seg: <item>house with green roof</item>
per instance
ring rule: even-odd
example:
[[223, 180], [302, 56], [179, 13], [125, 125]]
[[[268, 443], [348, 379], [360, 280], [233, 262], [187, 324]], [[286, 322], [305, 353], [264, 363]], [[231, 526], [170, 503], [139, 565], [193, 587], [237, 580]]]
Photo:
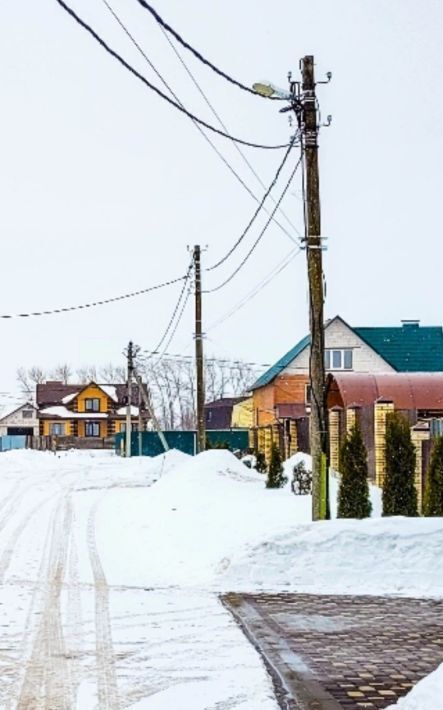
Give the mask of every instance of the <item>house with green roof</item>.
[[[421, 326], [418, 320], [404, 320], [398, 327], [352, 327], [337, 315], [325, 323], [325, 366], [327, 372], [352, 372], [374, 374], [402, 372], [443, 372], [443, 328], [439, 326]], [[305, 336], [257, 380], [253, 386], [254, 421], [256, 426], [266, 425], [283, 418], [300, 418], [308, 415], [309, 409], [309, 362], [310, 336]]]

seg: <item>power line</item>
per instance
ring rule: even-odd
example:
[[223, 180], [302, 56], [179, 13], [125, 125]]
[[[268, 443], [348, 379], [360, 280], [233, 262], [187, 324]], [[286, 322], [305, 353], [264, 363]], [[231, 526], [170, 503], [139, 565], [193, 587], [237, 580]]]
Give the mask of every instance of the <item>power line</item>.
[[296, 164], [269, 218], [265, 224], [259, 235], [249, 251], [239, 265], [226, 280], [214, 288], [204, 291], [204, 293], [213, 293], [221, 289], [231, 281], [247, 262], [261, 240], [267, 230], [272, 219], [273, 214], [275, 213], [286, 194], [299, 167], [302, 161], [303, 154], [302, 154]]
[[261, 281], [230, 310], [210, 325], [206, 330], [208, 332], [212, 330], [220, 325], [231, 317], [236, 313], [258, 294], [262, 290], [289, 265], [298, 254], [302, 251], [300, 247], [291, 251], [268, 275], [265, 279]]
[[[227, 127], [212, 103], [209, 99], [199, 83], [165, 30], [161, 25], [160, 28], [166, 40], [179, 61], [202, 97], [205, 102], [224, 131], [229, 132]], [[249, 160], [240, 146], [236, 142], [233, 145], [249, 169], [264, 190], [266, 189], [266, 185]], [[299, 234], [300, 238], [303, 236], [299, 233], [296, 227], [281, 208], [280, 212], [290, 226]]]
[[[158, 352], [162, 346], [164, 342], [168, 336], [169, 332], [172, 327], [178, 312], [187, 288], [189, 288], [189, 278], [192, 268], [192, 261], [187, 272], [186, 277], [184, 281], [183, 286], [180, 292], [179, 297], [174, 307], [172, 314], [165, 330], [161, 338], [154, 351]], [[170, 341], [168, 341], [167, 349]]]
[[[118, 24], [165, 87], [179, 104], [183, 106], [178, 96], [156, 67], [124, 23], [111, 6], [107, 0], [102, 1]], [[257, 203], [261, 203], [259, 199], [253, 192], [239, 175], [221, 152], [197, 122], [193, 121], [195, 127], [225, 165], [248, 193]], [[224, 130], [228, 133], [228, 130], [215, 109], [203, 91], [172, 42], [164, 29], [160, 26], [162, 32], [172, 49], [210, 108]], [[267, 186], [261, 179], [240, 147], [237, 143], [233, 143], [234, 146], [264, 189]], [[274, 222], [290, 240], [296, 243], [294, 238], [288, 230], [274, 217]], [[302, 235], [292, 223], [282, 210], [280, 211], [287, 221], [298, 234], [301, 239]], [[268, 209], [264, 211], [269, 214]]]
[[6, 314], [0, 315], [0, 319], [26, 318], [30, 317], [39, 316], [52, 315], [92, 308], [127, 299], [140, 296], [155, 290], [158, 290], [165, 287], [179, 282], [187, 278], [187, 275], [185, 275], [153, 286], [130, 293], [119, 296], [79, 305], [41, 311], [13, 314]]
[[77, 23], [91, 35], [106, 52], [112, 56], [125, 68], [134, 76], [140, 80], [143, 84], [172, 106], [192, 120], [197, 122], [209, 130], [225, 138], [249, 147], [267, 150], [274, 150], [286, 148], [288, 144], [276, 145], [265, 145], [244, 140], [233, 136], [209, 124], [188, 111], [184, 106], [170, 98], [154, 85], [152, 84], [120, 55], [114, 50], [96, 33], [94, 29], [83, 20], [62, 0], [55, 0]]
[[273, 96], [263, 96], [254, 90], [231, 76], [219, 68], [207, 59], [197, 50], [193, 46], [186, 42], [182, 36], [176, 31], [159, 15], [155, 9], [144, 0], [137, 0], [142, 7], [151, 13], [151, 14], [164, 30], [170, 34], [184, 47], [188, 50], [205, 65], [217, 74], [222, 77], [230, 83], [247, 92], [256, 96], [263, 98], [274, 100], [283, 100], [279, 97]]
[[[155, 368], [164, 358], [165, 354], [173, 339], [177, 331], [179, 325], [182, 319], [189, 299], [190, 293], [190, 289], [188, 288], [183, 304], [177, 319], [173, 328], [165, 345], [163, 350], [153, 365]], [[144, 361], [149, 361], [154, 353]]]
[[[205, 357], [205, 362], [229, 363], [235, 367], [242, 365], [248, 365], [259, 368], [267, 368], [271, 367], [271, 363], [261, 363], [249, 362], [241, 360], [227, 359], [211, 357]], [[169, 359], [178, 361], [189, 362], [195, 360], [195, 355], [187, 355], [164, 352], [162, 356], [164, 360]], [[146, 350], [142, 351], [148, 356], [155, 354], [158, 354], [153, 351]], [[143, 361], [146, 357], [138, 355], [139, 360]]]
[[[225, 262], [237, 248], [246, 236], [261, 211], [266, 200], [272, 191], [277, 182], [284, 167], [295, 142], [295, 135], [291, 141], [282, 161], [279, 166], [271, 183], [267, 189], [258, 205], [258, 206], [246, 227], [240, 236], [230, 249], [224, 256], [224, 257], [214, 264], [206, 269], [206, 271], [211, 271], [217, 268]], [[275, 204], [277, 209], [281, 201]]]

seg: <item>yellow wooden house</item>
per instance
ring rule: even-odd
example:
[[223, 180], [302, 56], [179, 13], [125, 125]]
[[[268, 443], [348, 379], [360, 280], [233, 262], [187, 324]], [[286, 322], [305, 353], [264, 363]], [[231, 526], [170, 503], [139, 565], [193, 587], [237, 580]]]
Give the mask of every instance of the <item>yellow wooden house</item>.
[[[37, 385], [36, 399], [37, 399], [40, 436], [68, 437], [93, 440], [111, 438], [117, 433], [124, 431], [126, 426], [127, 388], [125, 384], [98, 384], [92, 381], [85, 385], [68, 385], [55, 381]], [[143, 431], [149, 418], [143, 408], [139, 410], [139, 399], [138, 388], [134, 385], [131, 395], [132, 401], [131, 412], [133, 429], [137, 430], [141, 422]]]

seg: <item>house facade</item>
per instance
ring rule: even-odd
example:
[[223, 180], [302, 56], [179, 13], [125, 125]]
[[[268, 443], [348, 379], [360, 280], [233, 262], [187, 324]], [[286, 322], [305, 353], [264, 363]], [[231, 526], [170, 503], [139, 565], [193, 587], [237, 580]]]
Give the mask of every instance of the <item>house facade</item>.
[[38, 410], [32, 402], [27, 402], [1, 415], [0, 420], [0, 436], [34, 436], [38, 435], [39, 431]]
[[[109, 438], [125, 430], [126, 418], [127, 389], [125, 384], [98, 384], [92, 381], [86, 385], [65, 385], [60, 382], [47, 382], [37, 385], [36, 397], [38, 409], [39, 429], [40, 436], [66, 437], [90, 441]], [[137, 431], [140, 421], [142, 429], [146, 429], [146, 423], [149, 418], [144, 409], [139, 410], [139, 395], [137, 386], [133, 386], [131, 412], [133, 429]]]
[[[373, 375], [400, 372], [443, 372], [443, 331], [441, 327], [422, 327], [418, 321], [403, 321], [399, 327], [350, 327], [339, 315], [325, 324], [325, 367], [327, 373], [368, 373]], [[258, 379], [253, 386], [253, 411], [254, 425], [258, 427], [270, 425], [285, 419], [302, 419], [308, 417], [310, 411], [309, 370], [310, 337], [306, 336]]]

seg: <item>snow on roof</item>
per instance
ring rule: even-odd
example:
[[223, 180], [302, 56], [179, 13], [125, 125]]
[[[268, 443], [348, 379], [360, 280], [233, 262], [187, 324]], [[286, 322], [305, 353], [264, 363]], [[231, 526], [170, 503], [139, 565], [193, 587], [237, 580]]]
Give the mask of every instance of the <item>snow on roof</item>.
[[119, 401], [118, 400], [118, 398], [116, 388], [114, 385], [102, 385], [100, 384], [97, 386], [115, 402]]
[[61, 399], [64, 404], [67, 404], [73, 400], [78, 394], [80, 392], [74, 392], [74, 393], [67, 395]]
[[40, 410], [41, 415], [48, 415], [62, 418], [71, 419], [81, 419], [85, 418], [90, 419], [107, 418], [107, 413], [85, 413], [73, 412], [69, 410], [63, 406], [53, 406]]
[[29, 402], [25, 402], [21, 404], [16, 403], [8, 406], [1, 410], [0, 415], [0, 421], [23, 409], [31, 408], [36, 411], [37, 409], [33, 403]]
[[[139, 408], [135, 406], [131, 405], [131, 415], [133, 416], [137, 416], [139, 413]], [[117, 410], [117, 414], [120, 415], [125, 415], [126, 413], [126, 406], [123, 406]]]

